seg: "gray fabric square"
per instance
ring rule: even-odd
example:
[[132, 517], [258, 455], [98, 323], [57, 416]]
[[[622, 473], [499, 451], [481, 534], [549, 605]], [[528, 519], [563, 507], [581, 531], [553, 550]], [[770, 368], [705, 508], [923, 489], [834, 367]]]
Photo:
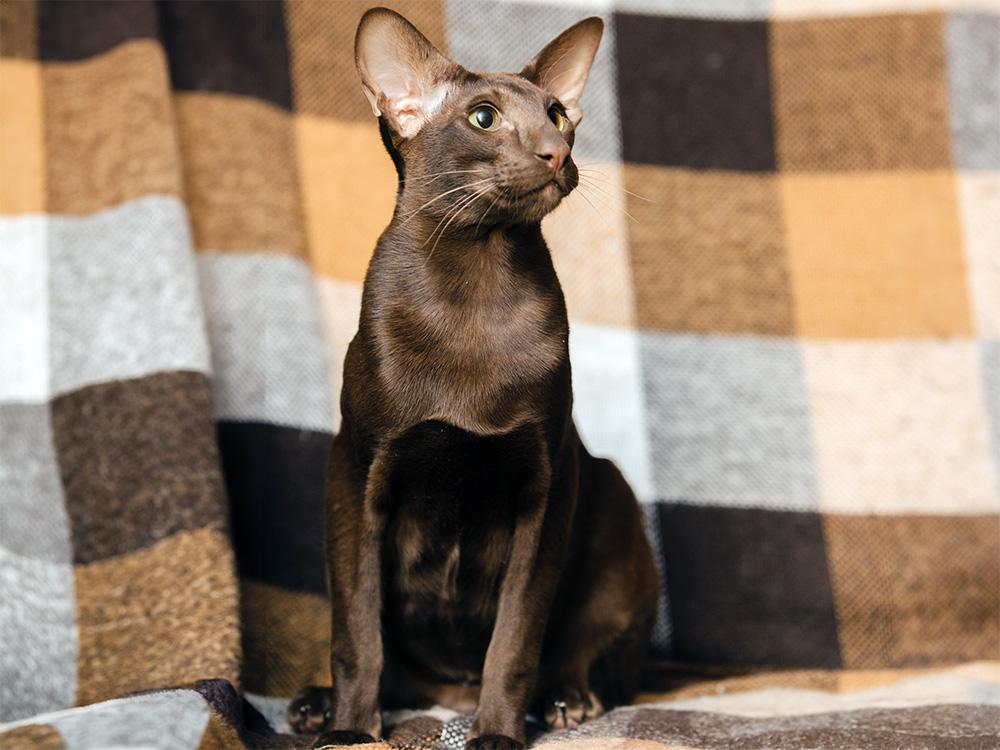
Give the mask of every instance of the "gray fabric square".
[[1000, 169], [1000, 16], [984, 13], [959, 13], [948, 17], [946, 32], [947, 54], [954, 156], [956, 166], [965, 169]]
[[615, 4], [616, 10], [663, 15], [702, 18], [730, 18], [751, 19], [766, 18], [771, 7], [771, 0], [697, 0], [616, 0]]
[[69, 563], [72, 559], [69, 523], [54, 447], [48, 404], [0, 404], [0, 542], [1, 546], [21, 556], [57, 562]]
[[981, 358], [984, 381], [984, 390], [991, 436], [995, 470], [998, 478], [997, 486], [1000, 486], [1000, 340], [992, 339], [981, 342], [982, 349]]
[[73, 706], [75, 701], [78, 643], [75, 615], [74, 572], [73, 565], [21, 557], [0, 546], [0, 721], [14, 721], [40, 713]]
[[812, 511], [820, 506], [809, 411], [799, 348], [794, 341], [767, 338], [643, 333], [641, 340], [643, 378], [648, 406], [654, 479], [660, 498], [707, 505]]
[[198, 260], [212, 352], [215, 417], [238, 421], [255, 421], [331, 432], [333, 427], [333, 407], [326, 351], [310, 269], [299, 259], [271, 253], [201, 253]]
[[472, 70], [517, 72], [552, 39], [571, 25], [591, 15], [603, 15], [606, 24], [602, 41], [581, 101], [583, 116], [574, 147], [574, 157], [578, 162], [619, 160], [621, 151], [614, 60], [615, 37], [612, 17], [584, 4], [578, 8], [531, 3], [515, 3], [474, 0], [446, 0], [448, 54], [458, 62]]
[[209, 355], [197, 283], [197, 275], [185, 210], [176, 198], [152, 195], [86, 217], [54, 216], [49, 220], [50, 367], [53, 393], [60, 394], [79, 387], [108, 380], [132, 378], [164, 370], [208, 371]]
[[160, 750], [195, 750], [199, 748], [209, 720], [209, 709], [203, 697], [193, 690], [174, 690], [109, 701], [73, 711], [49, 719], [63, 737], [68, 750], [96, 750], [100, 748], [156, 748]]

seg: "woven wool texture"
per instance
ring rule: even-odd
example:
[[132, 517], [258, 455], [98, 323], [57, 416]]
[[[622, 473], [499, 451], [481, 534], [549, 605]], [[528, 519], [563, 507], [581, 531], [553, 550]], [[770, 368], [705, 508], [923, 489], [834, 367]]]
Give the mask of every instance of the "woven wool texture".
[[[542, 223], [568, 302], [577, 424], [591, 452], [615, 459], [640, 497], [663, 582], [653, 652], [693, 670], [825, 670], [823, 678], [785, 686], [846, 692], [836, 670], [916, 670], [1000, 657], [1000, 6], [982, 3], [859, 0], [786, 2], [405, 0], [391, 3], [443, 50], [471, 69], [517, 70], [551, 37], [585, 15], [603, 15], [607, 28], [583, 101], [584, 118], [575, 150], [584, 184]], [[0, 2], [0, 722], [153, 689], [186, 686], [186, 690], [102, 704], [94, 717], [150, 713], [176, 730], [178, 747], [225, 747], [240, 732], [262, 732], [242, 694], [280, 726], [284, 701], [304, 685], [328, 680], [322, 486], [326, 451], [338, 427], [343, 355], [356, 328], [366, 263], [394, 207], [396, 176], [353, 69], [353, 34], [367, 3], [352, 0]], [[850, 730], [830, 703], [825, 724], [778, 716], [722, 726], [635, 706], [573, 736], [583, 749], [624, 736], [622, 748], [727, 747], [724, 737], [835, 737]], [[402, 725], [396, 743], [422, 748], [464, 733], [468, 717], [425, 716]], [[88, 731], [72, 711], [56, 721], [18, 727], [8, 744], [71, 745]], [[859, 718], [858, 733], [912, 719], [932, 734], [945, 718], [924, 714]], [[974, 734], [987, 713], [954, 718]], [[853, 745], [877, 747], [875, 735], [857, 734]]]

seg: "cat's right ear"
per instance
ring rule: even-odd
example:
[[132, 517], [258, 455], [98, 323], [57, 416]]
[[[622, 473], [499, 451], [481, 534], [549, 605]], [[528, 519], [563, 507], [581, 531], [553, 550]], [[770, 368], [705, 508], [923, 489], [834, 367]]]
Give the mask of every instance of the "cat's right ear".
[[359, 23], [355, 41], [355, 60], [365, 93], [376, 116], [384, 116], [392, 130], [405, 139], [413, 137], [442, 103], [448, 92], [448, 82], [458, 66], [439, 52], [430, 41], [402, 16], [386, 8], [375, 8], [366, 12]]

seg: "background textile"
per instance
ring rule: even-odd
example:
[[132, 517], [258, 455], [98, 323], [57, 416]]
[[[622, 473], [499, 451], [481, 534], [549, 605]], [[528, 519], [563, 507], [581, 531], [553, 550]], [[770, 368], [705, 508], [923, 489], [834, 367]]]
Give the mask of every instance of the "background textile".
[[[574, 152], [584, 183], [543, 225], [570, 308], [576, 419], [587, 447], [618, 462], [640, 497], [663, 580], [653, 651], [683, 668], [872, 670], [1000, 659], [1000, 8], [987, 2], [688, 0], [505, 1], [389, 1], [444, 51], [469, 68], [517, 70], [553, 35], [588, 14], [603, 15], [607, 30], [583, 101], [584, 119]], [[353, 33], [367, 3], [315, 0], [204, 2], [0, 2], [0, 722], [162, 687], [189, 686], [167, 702], [229, 705], [228, 682], [272, 717], [299, 687], [328, 679], [322, 533], [324, 460], [336, 430], [343, 355], [356, 327], [366, 262], [393, 209], [396, 179], [353, 68]]]

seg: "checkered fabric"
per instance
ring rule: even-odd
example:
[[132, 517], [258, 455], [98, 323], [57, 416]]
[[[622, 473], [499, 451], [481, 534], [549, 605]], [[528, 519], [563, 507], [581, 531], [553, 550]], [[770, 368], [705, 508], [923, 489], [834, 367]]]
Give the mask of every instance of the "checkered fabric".
[[[654, 651], [684, 668], [878, 670], [1000, 659], [1000, 7], [992, 0], [529, 0], [389, 1], [445, 52], [470, 68], [517, 70], [553, 35], [585, 15], [602, 14], [608, 27], [583, 100], [584, 119], [575, 150], [584, 183], [542, 224], [569, 304], [576, 420], [591, 452], [615, 459], [640, 497], [663, 579]], [[232, 684], [272, 718], [299, 687], [329, 679], [322, 531], [324, 460], [338, 423], [342, 360], [356, 327], [365, 265], [393, 210], [396, 178], [355, 74], [351, 39], [366, 2], [327, 0], [201, 2], [0, 0], [0, 720], [11, 721], [151, 689], [189, 687], [102, 706], [162, 705], [165, 717], [191, 703], [235, 731], [257, 713], [218, 686]], [[573, 735], [582, 748], [614, 736], [723, 748], [688, 717], [679, 735], [641, 706]], [[717, 735], [773, 731], [763, 717]], [[420, 717], [436, 738], [449, 721]]]

